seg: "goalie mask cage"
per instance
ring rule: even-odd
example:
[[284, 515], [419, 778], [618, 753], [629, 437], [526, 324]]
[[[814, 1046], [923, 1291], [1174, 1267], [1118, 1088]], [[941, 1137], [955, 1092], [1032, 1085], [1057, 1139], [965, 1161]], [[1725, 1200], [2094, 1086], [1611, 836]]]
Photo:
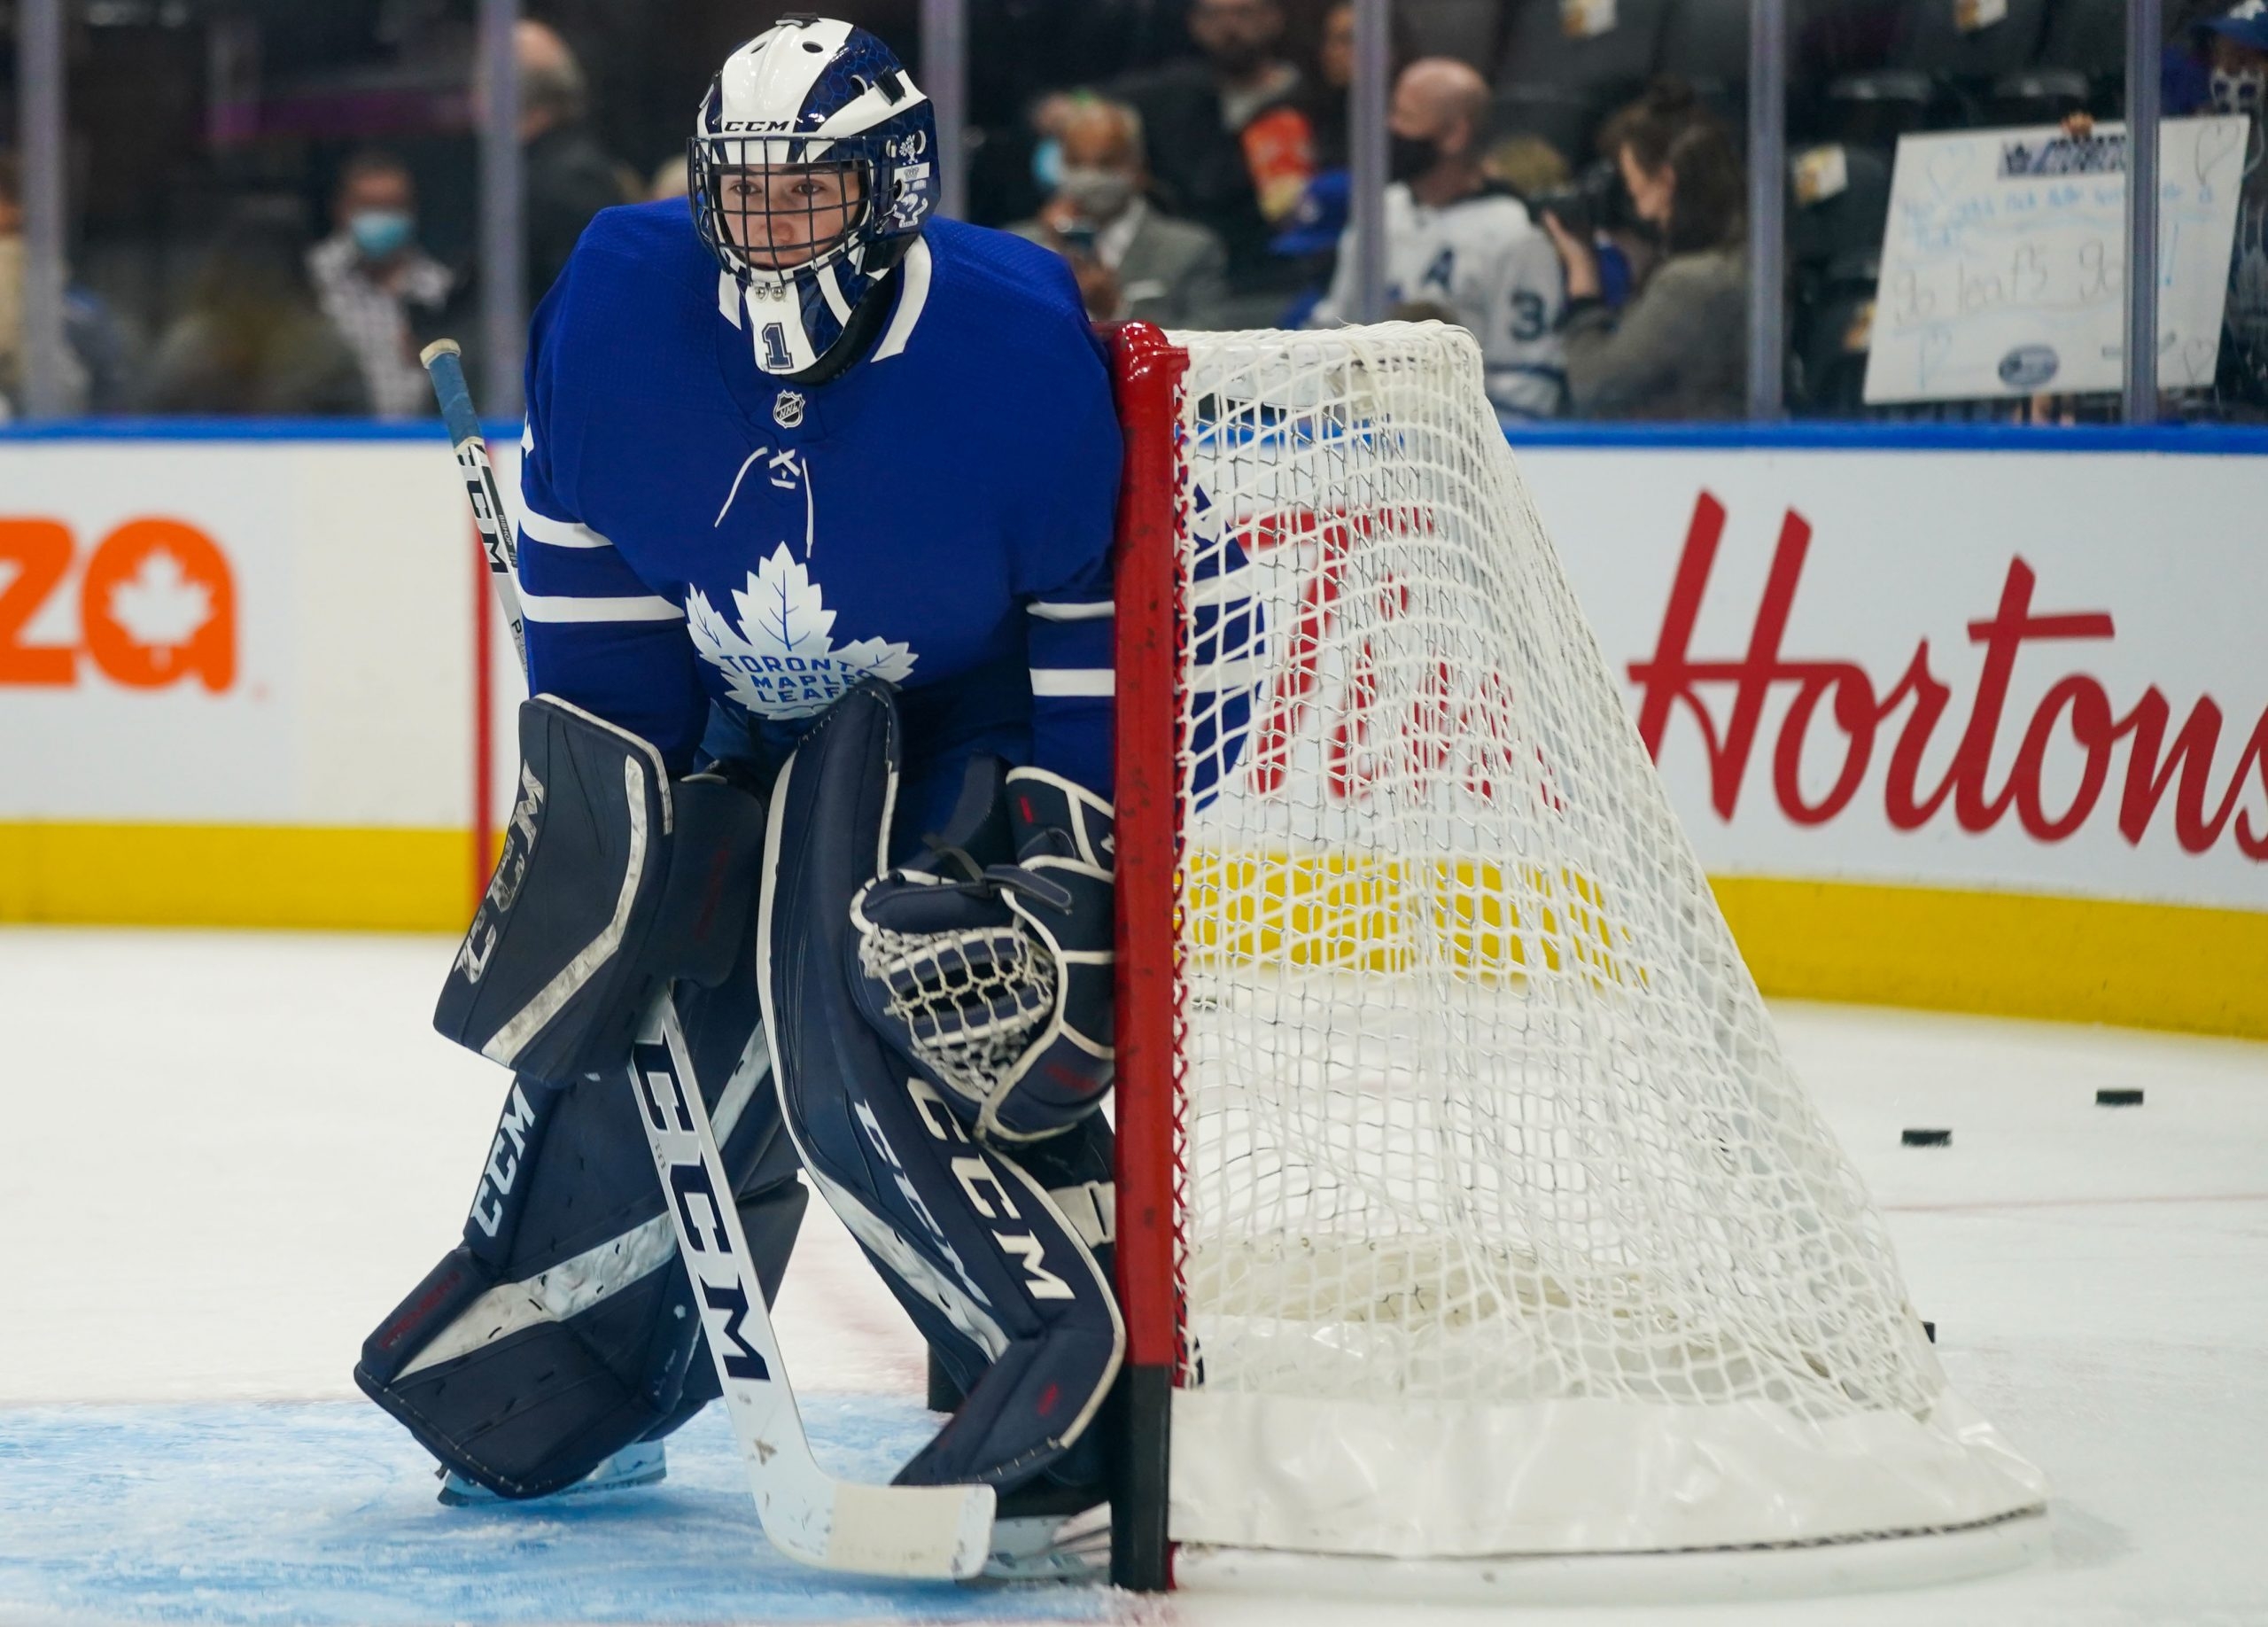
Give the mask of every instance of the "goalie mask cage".
[[1111, 335], [1125, 448], [1116, 576], [1120, 932], [1117, 1268], [1129, 1340], [1113, 1574], [1130, 1587], [1215, 1584], [1537, 1600], [1736, 1596], [1940, 1581], [2020, 1563], [2044, 1545], [2043, 1478], [1949, 1390], [1863, 1186], [1800, 1087], [1521, 483], [1464, 331], [1433, 324], [1172, 337], [1131, 323]]

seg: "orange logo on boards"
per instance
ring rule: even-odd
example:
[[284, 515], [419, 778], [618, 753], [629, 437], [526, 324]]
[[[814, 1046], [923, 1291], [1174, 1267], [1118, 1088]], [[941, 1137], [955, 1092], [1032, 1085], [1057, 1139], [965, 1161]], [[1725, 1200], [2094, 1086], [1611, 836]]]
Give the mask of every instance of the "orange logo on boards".
[[130, 520], [105, 536], [87, 557], [79, 591], [81, 642], [77, 646], [26, 642], [27, 629], [70, 572], [75, 541], [66, 525], [45, 518], [0, 518], [0, 566], [10, 572], [0, 595], [0, 686], [69, 687], [78, 682], [82, 651], [103, 675], [120, 685], [140, 689], [166, 688], [193, 673], [207, 690], [229, 689], [236, 675], [236, 611], [233, 576], [223, 552], [207, 533], [183, 521], [159, 517]]

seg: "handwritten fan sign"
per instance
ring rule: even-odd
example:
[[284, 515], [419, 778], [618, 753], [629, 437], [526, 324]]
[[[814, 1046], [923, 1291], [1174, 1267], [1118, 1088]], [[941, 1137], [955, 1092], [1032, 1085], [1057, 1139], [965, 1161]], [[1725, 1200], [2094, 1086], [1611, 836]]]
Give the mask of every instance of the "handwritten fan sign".
[[[2125, 260], [2125, 138], [2123, 126], [2100, 125], [2090, 138], [2070, 139], [2051, 126], [1901, 137], [1898, 148], [1864, 393], [1868, 404], [2117, 390], [2121, 385]], [[2228, 116], [2169, 121], [2162, 126], [2158, 385], [2164, 390], [2206, 385], [2214, 375], [2244, 156], [2247, 120]]]

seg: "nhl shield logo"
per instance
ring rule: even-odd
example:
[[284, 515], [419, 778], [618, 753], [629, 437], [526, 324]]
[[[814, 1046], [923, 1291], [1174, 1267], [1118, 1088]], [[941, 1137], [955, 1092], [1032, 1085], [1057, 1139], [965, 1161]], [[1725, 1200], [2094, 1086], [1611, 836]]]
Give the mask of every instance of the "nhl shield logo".
[[782, 428], [795, 428], [804, 421], [806, 401], [803, 393], [790, 389], [782, 389], [776, 394], [773, 412], [776, 424]]

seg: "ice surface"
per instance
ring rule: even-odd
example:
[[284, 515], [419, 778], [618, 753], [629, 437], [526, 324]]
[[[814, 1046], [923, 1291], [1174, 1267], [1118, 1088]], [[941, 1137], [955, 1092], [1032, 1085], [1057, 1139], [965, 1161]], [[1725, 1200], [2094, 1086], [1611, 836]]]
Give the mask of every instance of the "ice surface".
[[[10, 1627], [146, 1622], [300, 1623], [1158, 1621], [1206, 1627], [1374, 1627], [1406, 1613], [1341, 1601], [1133, 1600], [1092, 1589], [976, 1590], [862, 1584], [792, 1568], [764, 1545], [715, 1417], [680, 1436], [664, 1486], [538, 1509], [441, 1510], [422, 1452], [353, 1392], [348, 1374], [361, 1335], [454, 1238], [503, 1077], [432, 1035], [427, 1018], [451, 946], [434, 938], [17, 929], [0, 931], [0, 1621]], [[2118, 1031], [1784, 1004], [1775, 1008], [1790, 1055], [1888, 1211], [1909, 1284], [1957, 1386], [2054, 1481], [2055, 1560], [2034, 1571], [1956, 1589], [1766, 1608], [1519, 1612], [1522, 1627], [1915, 1623], [2000, 1627], [2268, 1623], [2268, 1046]], [[850, 1243], [817, 1207], [779, 1308], [780, 1334], [823, 1455], [879, 1479], [923, 1438], [918, 1342]], [[1951, 1125], [1951, 1148], [1902, 1148], [1899, 1129]], [[2096, 1108], [2103, 1086], [2143, 1086], [2142, 1109]], [[1431, 1610], [1428, 1623], [1484, 1620], [1480, 1612]]]
[[[436, 1502], [431, 1460], [374, 1406], [333, 1401], [39, 1406], [0, 1411], [0, 1620], [288, 1623], [294, 1627], [426, 1623], [826, 1622], [1047, 1623], [1107, 1619], [1113, 1601], [1107, 1590], [874, 1583], [811, 1569], [777, 1554], [761, 1537], [723, 1414], [711, 1410], [671, 1441], [669, 1478], [659, 1485], [525, 1507], [445, 1508]], [[836, 1473], [884, 1481], [934, 1428], [918, 1399], [836, 1395], [812, 1400], [808, 1422]]]

